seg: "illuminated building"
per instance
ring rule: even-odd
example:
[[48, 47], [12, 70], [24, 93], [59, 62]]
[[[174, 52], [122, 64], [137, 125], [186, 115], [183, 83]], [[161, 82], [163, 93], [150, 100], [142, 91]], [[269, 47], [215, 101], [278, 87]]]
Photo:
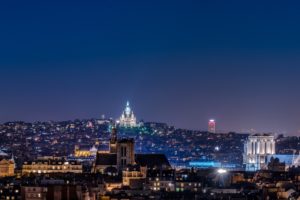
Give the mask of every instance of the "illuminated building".
[[22, 199], [27, 200], [42, 200], [46, 199], [47, 193], [47, 187], [37, 186], [25, 186], [27, 187], [22, 187]]
[[265, 134], [261, 135], [257, 134], [255, 135], [249, 136], [244, 146], [244, 163], [246, 166], [246, 171], [254, 171], [262, 169], [266, 169], [267, 165], [267, 160], [268, 156], [276, 154], [275, 153], [275, 140], [273, 135]]
[[18, 200], [22, 199], [21, 196], [21, 186], [17, 184], [9, 184], [5, 185], [5, 187], [1, 187], [0, 192], [0, 199], [3, 200]]
[[39, 158], [38, 160], [29, 162], [24, 162], [23, 166], [22, 167], [22, 174], [26, 174], [35, 173], [39, 174], [56, 173], [82, 173], [82, 164], [76, 161], [67, 161], [63, 159], [59, 158], [47, 157], [43, 157], [45, 158]]
[[142, 189], [143, 185], [144, 181], [145, 183], [147, 170], [145, 167], [141, 167], [138, 165], [129, 165], [126, 167], [127, 168], [123, 170], [122, 175], [123, 186], [128, 186], [131, 188], [138, 189]]
[[96, 156], [97, 152], [98, 151], [96, 147], [94, 146], [90, 148], [88, 148], [80, 147], [79, 145], [75, 145], [74, 153], [75, 157], [85, 157]]
[[190, 167], [199, 168], [218, 168], [222, 166], [220, 162], [210, 161], [191, 161], [190, 163], [189, 161], [189, 165]]
[[105, 184], [105, 190], [109, 192], [110, 192], [115, 189], [119, 189], [122, 188], [122, 182], [109, 182], [108, 180]]
[[162, 169], [156, 168], [158, 169], [151, 169], [147, 171], [147, 183], [146, 187], [152, 191], [156, 192], [161, 191], [175, 192], [175, 170], [170, 168], [171, 169]]
[[132, 110], [131, 109], [129, 102], [127, 100], [127, 103], [125, 109], [122, 114], [119, 121], [120, 125], [120, 126], [125, 127], [136, 127], [137, 125], [136, 118]]
[[212, 133], [216, 133], [216, 123], [214, 119], [210, 119], [212, 120], [209, 120], [208, 127], [208, 132]]
[[191, 170], [182, 169], [182, 170], [176, 172], [175, 175], [176, 175], [175, 190], [177, 192], [188, 192], [186, 191], [193, 192], [197, 192], [202, 191], [202, 181], [197, 174], [193, 170], [189, 171]]
[[[135, 154], [134, 149], [135, 144], [134, 139], [117, 139], [117, 131], [114, 126], [111, 133], [111, 137], [109, 147], [109, 152], [98, 152], [96, 158], [93, 168], [93, 173], [99, 173], [106, 174], [110, 176], [122, 173], [122, 178], [121, 182], [105, 182], [106, 190], [109, 191], [120, 188], [123, 186], [128, 186], [135, 189], [141, 189], [145, 182], [148, 175], [148, 170], [159, 170], [171, 169], [170, 164], [165, 155], [161, 154]], [[165, 180], [163, 176], [160, 178], [156, 177], [155, 181], [151, 181], [149, 188], [154, 191], [158, 191], [162, 188], [165, 189], [165, 187], [170, 188], [174, 188], [174, 184], [168, 180]], [[159, 174], [155, 173], [155, 175], [160, 176]]]
[[2, 159], [0, 162], [0, 177], [14, 176], [15, 163], [13, 159]]
[[292, 167], [298, 168], [300, 165], [300, 155], [290, 154], [276, 154], [274, 155], [268, 155], [267, 158], [267, 163], [269, 163], [273, 160], [271, 159], [279, 159], [277, 160], [281, 163], [284, 163], [285, 165], [285, 170], [287, 170]]
[[127, 166], [138, 165], [142, 167], [151, 168], [169, 168], [170, 165], [165, 155], [161, 154], [135, 154], [134, 148], [135, 144], [134, 139], [117, 139], [117, 132], [116, 128], [112, 128], [111, 137], [109, 147], [109, 152], [100, 152], [98, 151], [94, 165], [93, 170], [95, 173], [98, 172], [104, 173], [105, 170], [109, 167], [115, 167], [121, 173]]

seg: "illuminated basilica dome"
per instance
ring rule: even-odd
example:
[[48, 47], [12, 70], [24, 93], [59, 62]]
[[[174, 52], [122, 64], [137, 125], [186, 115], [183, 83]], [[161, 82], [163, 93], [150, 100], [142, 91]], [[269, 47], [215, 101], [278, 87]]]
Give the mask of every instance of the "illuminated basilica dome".
[[137, 126], [136, 118], [132, 110], [131, 109], [129, 102], [127, 100], [127, 103], [125, 109], [122, 114], [120, 118], [120, 126], [129, 127], [133, 127]]

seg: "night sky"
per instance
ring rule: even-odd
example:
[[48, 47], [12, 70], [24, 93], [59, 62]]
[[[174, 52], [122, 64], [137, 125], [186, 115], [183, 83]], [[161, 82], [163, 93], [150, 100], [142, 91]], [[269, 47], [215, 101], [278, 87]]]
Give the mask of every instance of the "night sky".
[[216, 1], [212, 0], [184, 1], [143, 0], [131, 1], [122, 0], [76, 1], [23, 1], [9, 0], [0, 2], [0, 122], [20, 120], [30, 121], [57, 120], [98, 117], [105, 113], [107, 117], [119, 117], [128, 99], [138, 118], [147, 121], [166, 122], [177, 127], [203, 130], [207, 130], [207, 123], [210, 118], [216, 119], [219, 130], [243, 131], [253, 129], [259, 132], [282, 132], [295, 135], [300, 133], [300, 3], [295, 1]]

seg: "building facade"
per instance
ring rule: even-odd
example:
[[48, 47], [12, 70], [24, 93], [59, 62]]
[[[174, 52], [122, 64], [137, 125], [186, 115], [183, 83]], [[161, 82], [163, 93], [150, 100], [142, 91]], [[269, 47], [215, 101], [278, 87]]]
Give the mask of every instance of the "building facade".
[[133, 165], [135, 164], [134, 147], [134, 140], [132, 139], [122, 139], [117, 142], [117, 168], [122, 170], [128, 165]]
[[143, 189], [143, 186], [145, 182], [147, 173], [147, 169], [138, 165], [129, 165], [123, 170], [122, 175], [122, 180], [123, 186], [129, 186], [130, 188], [137, 189]]
[[74, 161], [67, 161], [63, 159], [55, 158], [40, 158], [36, 160], [29, 162], [24, 162], [23, 166], [22, 167], [22, 174], [32, 174], [30, 173], [37, 174], [60, 173], [82, 173], [82, 165], [80, 162]]
[[2, 159], [0, 162], [0, 177], [14, 176], [15, 164], [16, 163], [12, 160], [14, 159]]
[[74, 156], [77, 158], [83, 157], [87, 157], [96, 156], [98, 149], [94, 146], [93, 146], [89, 148], [85, 148], [78, 146], [80, 145], [75, 145], [74, 152]]
[[125, 109], [122, 114], [119, 120], [120, 126], [125, 127], [136, 127], [137, 125], [137, 121], [135, 116], [132, 110], [131, 109], [130, 104], [127, 100], [127, 103]]
[[257, 134], [255, 135], [249, 136], [244, 145], [244, 163], [246, 167], [246, 171], [256, 171], [262, 169], [266, 169], [267, 167], [267, 160], [268, 156], [273, 155], [275, 155], [275, 139], [273, 135], [266, 134], [262, 134], [262, 135]]
[[113, 126], [111, 133], [111, 137], [109, 145], [109, 152], [98, 152], [97, 154], [95, 163], [94, 168], [94, 172], [99, 172], [103, 173], [107, 167], [114, 167], [119, 171], [121, 172], [127, 165], [135, 165], [134, 140], [132, 139], [118, 139], [117, 136], [117, 129]]
[[22, 198], [24, 200], [73, 200], [94, 200], [96, 199], [95, 195], [91, 195], [86, 191], [85, 191], [83, 187], [79, 185], [64, 185], [66, 184], [59, 185], [55, 184], [55, 185], [32, 186], [24, 186], [21, 188], [21, 192]]

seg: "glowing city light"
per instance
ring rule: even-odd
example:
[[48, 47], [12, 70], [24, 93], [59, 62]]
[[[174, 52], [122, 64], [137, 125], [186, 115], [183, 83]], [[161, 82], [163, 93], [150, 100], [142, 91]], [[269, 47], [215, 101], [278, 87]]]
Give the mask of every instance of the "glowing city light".
[[216, 171], [220, 174], [224, 174], [227, 173], [227, 170], [223, 169], [219, 169]]

